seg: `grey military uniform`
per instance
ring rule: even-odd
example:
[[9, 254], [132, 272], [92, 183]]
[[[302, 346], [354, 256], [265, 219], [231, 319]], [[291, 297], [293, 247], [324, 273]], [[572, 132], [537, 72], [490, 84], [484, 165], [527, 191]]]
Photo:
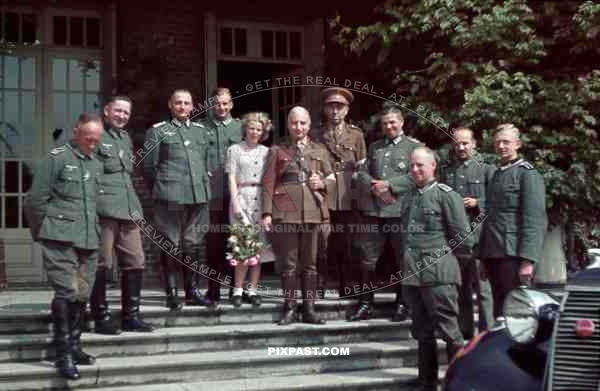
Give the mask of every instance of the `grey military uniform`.
[[523, 159], [518, 159], [497, 169], [487, 190], [487, 206], [488, 214], [483, 226], [480, 242], [480, 256], [483, 261], [491, 283], [494, 297], [494, 314], [499, 317], [502, 313], [504, 300], [510, 290], [520, 285], [519, 269], [522, 261], [537, 262], [541, 259], [543, 243], [547, 228], [547, 219], [545, 201], [545, 187], [543, 179], [531, 164]]
[[155, 219], [156, 229], [176, 247], [181, 241], [184, 251], [194, 252], [204, 236], [208, 222], [208, 203], [210, 199], [210, 190], [207, 167], [208, 140], [204, 125], [189, 121], [182, 123], [175, 118], [169, 121], [156, 124], [147, 131], [145, 145], [149, 150], [144, 160], [144, 180], [151, 187], [153, 198], [158, 202], [155, 211]]
[[102, 163], [93, 155], [88, 156], [79, 151], [76, 145], [71, 143], [53, 149], [39, 165], [35, 173], [32, 186], [25, 203], [26, 214], [34, 240], [41, 244], [45, 267], [48, 274], [48, 279], [55, 289], [55, 297], [71, 301], [86, 301], [89, 296], [90, 284], [93, 280], [97, 265], [97, 251], [99, 244], [99, 230], [96, 204], [99, 178], [102, 172]]
[[464, 339], [471, 339], [474, 335], [473, 287], [475, 284], [479, 311], [479, 332], [486, 330], [493, 325], [493, 304], [490, 281], [480, 279], [478, 252], [478, 244], [482, 226], [486, 215], [486, 189], [492, 178], [495, 171], [494, 166], [472, 159], [464, 161], [455, 161], [448, 165], [441, 168], [440, 181], [450, 186], [464, 198], [469, 197], [477, 199], [477, 206], [465, 209], [473, 231], [475, 245], [473, 253], [473, 259], [469, 262], [460, 262], [462, 283], [459, 289], [459, 322]]
[[138, 221], [143, 219], [143, 211], [131, 178], [134, 173], [133, 147], [128, 132], [123, 129], [118, 129], [105, 125], [105, 131], [97, 151], [97, 156], [103, 163], [104, 171], [100, 178], [97, 210], [100, 217], [101, 233], [101, 246], [99, 267], [111, 268], [115, 262], [114, 249], [119, 255], [118, 259], [122, 270], [144, 268], [145, 260]]
[[419, 377], [423, 385], [437, 384], [437, 374], [438, 370], [436, 336], [441, 338], [447, 343], [448, 361], [464, 343], [458, 324], [457, 285], [461, 282], [458, 260], [470, 256], [473, 240], [461, 196], [446, 185], [434, 181], [411, 192], [406, 198], [403, 207], [403, 236], [405, 244], [403, 276], [403, 295], [409, 305], [413, 319], [411, 328], [413, 336], [419, 341]]

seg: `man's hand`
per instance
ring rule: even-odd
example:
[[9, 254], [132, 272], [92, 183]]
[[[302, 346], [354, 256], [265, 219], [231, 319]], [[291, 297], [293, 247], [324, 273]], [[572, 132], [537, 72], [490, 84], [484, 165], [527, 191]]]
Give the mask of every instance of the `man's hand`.
[[326, 186], [325, 185], [319, 174], [314, 173], [310, 176], [309, 181], [309, 187], [314, 190], [318, 190], [322, 189]]
[[533, 277], [534, 269], [534, 265], [533, 263], [529, 261], [523, 260], [520, 264], [519, 274], [520, 280], [522, 284], [529, 284], [531, 281]]
[[377, 196], [379, 196], [388, 191], [390, 187], [388, 182], [384, 180], [372, 180], [371, 183], [371, 191]]
[[465, 208], [473, 208], [477, 206], [478, 204], [478, 199], [473, 197], [464, 197], [463, 200]]

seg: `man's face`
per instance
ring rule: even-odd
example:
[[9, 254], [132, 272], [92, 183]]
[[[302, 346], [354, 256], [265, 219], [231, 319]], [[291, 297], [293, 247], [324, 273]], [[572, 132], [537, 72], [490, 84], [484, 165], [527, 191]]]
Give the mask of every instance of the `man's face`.
[[456, 156], [459, 160], [464, 161], [470, 159], [474, 155], [475, 151], [476, 144], [470, 132], [465, 130], [458, 130], [454, 135], [454, 151]]
[[384, 132], [386, 137], [391, 140], [395, 139], [398, 136], [403, 134], [403, 120], [399, 118], [397, 114], [393, 113], [385, 115], [381, 117], [380, 122], [382, 129]]
[[497, 133], [494, 138], [494, 144], [497, 155], [499, 156], [502, 162], [508, 162], [517, 158], [518, 156], [518, 151], [521, 147], [521, 141], [516, 137], [515, 133], [511, 131], [505, 130]]
[[168, 105], [172, 115], [174, 117], [178, 120], [183, 122], [189, 119], [191, 113], [193, 109], [193, 103], [192, 98], [190, 94], [186, 92], [176, 92], [171, 98]]
[[430, 182], [435, 176], [436, 163], [434, 159], [423, 151], [418, 150], [411, 154], [410, 163], [411, 173], [415, 182], [418, 186], [422, 186]]
[[118, 100], [107, 104], [104, 108], [104, 113], [105, 121], [112, 127], [119, 129], [123, 129], [127, 124], [129, 120], [131, 113], [131, 105], [128, 101]]
[[291, 112], [288, 117], [288, 131], [290, 136], [293, 140], [298, 141], [304, 139], [308, 134], [310, 127], [310, 118], [306, 113], [302, 112]]
[[74, 139], [79, 148], [84, 154], [89, 155], [95, 150], [101, 139], [103, 131], [103, 127], [101, 123], [94, 121], [78, 125], [78, 127], [74, 129]]
[[347, 115], [349, 111], [348, 105], [342, 103], [336, 102], [330, 102], [325, 104], [324, 108], [324, 112], [327, 122], [333, 125], [338, 125], [342, 123]]
[[215, 101], [213, 109], [213, 113], [218, 120], [224, 120], [228, 118], [233, 107], [233, 102], [231, 96], [228, 94], [222, 94], [215, 96]]

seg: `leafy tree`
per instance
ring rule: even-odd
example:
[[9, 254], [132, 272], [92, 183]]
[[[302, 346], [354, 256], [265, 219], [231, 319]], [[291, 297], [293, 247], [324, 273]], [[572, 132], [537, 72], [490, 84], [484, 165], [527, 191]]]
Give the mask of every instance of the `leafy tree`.
[[336, 42], [346, 50], [347, 54], [362, 59], [373, 59], [370, 71], [393, 80], [403, 106], [413, 111], [419, 136], [435, 146], [448, 141], [450, 130], [458, 124], [470, 126], [482, 133], [485, 151], [491, 152], [490, 132], [497, 124], [511, 122], [522, 130], [523, 154], [542, 172], [547, 188], [547, 202], [551, 223], [566, 225], [577, 239], [580, 248], [600, 246], [600, 146], [598, 142], [598, 122], [600, 118], [600, 4], [592, 1], [548, 1], [544, 2], [517, 0], [502, 1], [482, 0], [399, 0], [382, 3], [375, 10], [377, 22], [359, 26], [346, 26], [339, 15], [330, 24]]

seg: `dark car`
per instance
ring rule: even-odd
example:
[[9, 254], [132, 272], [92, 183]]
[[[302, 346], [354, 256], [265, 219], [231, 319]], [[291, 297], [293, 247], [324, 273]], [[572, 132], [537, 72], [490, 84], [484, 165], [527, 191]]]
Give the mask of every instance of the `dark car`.
[[543, 292], [525, 288], [512, 291], [506, 301], [504, 309], [505, 317], [504, 324], [481, 334], [470, 341], [455, 357], [447, 370], [444, 387], [446, 391], [600, 391], [600, 267], [593, 265], [587, 269], [578, 273], [566, 288], [560, 303], [553, 297]]

